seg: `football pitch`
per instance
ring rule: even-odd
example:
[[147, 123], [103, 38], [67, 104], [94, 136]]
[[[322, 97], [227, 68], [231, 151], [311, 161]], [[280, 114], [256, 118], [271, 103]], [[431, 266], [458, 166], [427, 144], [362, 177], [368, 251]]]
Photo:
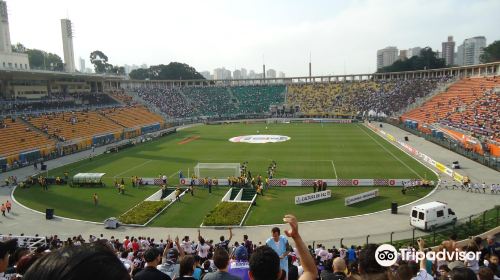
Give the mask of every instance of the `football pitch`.
[[[105, 154], [49, 171], [48, 176], [62, 176], [66, 170], [70, 176], [82, 172], [99, 172], [106, 173], [104, 181], [108, 186], [104, 188], [71, 188], [67, 186], [50, 186], [48, 191], [43, 191], [37, 186], [26, 189], [16, 189], [14, 195], [19, 202], [31, 208], [41, 211], [54, 207], [56, 215], [67, 217], [101, 222], [108, 217], [120, 215], [159, 189], [153, 186], [132, 188], [130, 181], [131, 176], [150, 178], [165, 174], [169, 177], [169, 185], [178, 184], [178, 172], [182, 171], [184, 176], [191, 175], [197, 163], [237, 163], [248, 162], [248, 168], [254, 176], [267, 174], [267, 168], [272, 161], [278, 163], [274, 178], [383, 179], [411, 179], [424, 178], [436, 180], [436, 175], [417, 161], [393, 146], [361, 124], [292, 124], [248, 124], [206, 125], [194, 127], [115, 153]], [[344, 206], [344, 197], [369, 190], [375, 187], [329, 187], [332, 191], [332, 199], [300, 205], [294, 205], [294, 196], [311, 192], [313, 188], [301, 187], [271, 188], [257, 200], [257, 205], [252, 208], [245, 224], [250, 225], [280, 223], [284, 213], [295, 213], [302, 220], [316, 220], [368, 213], [389, 208], [390, 202], [407, 203], [426, 195], [430, 190], [418, 190], [402, 195], [398, 187], [380, 187], [380, 197], [348, 207]], [[194, 197], [185, 197], [181, 203], [175, 203], [152, 222], [151, 226], [180, 227], [198, 227], [208, 212], [214, 208], [229, 188], [219, 187], [211, 194], [201, 188], [197, 189]], [[233, 136], [267, 134], [289, 136], [289, 141], [263, 144], [235, 143], [229, 141]], [[126, 185], [125, 195], [119, 194], [112, 186], [114, 180], [123, 178]], [[93, 192], [98, 193], [100, 202], [96, 208], [93, 204], [92, 197]]]

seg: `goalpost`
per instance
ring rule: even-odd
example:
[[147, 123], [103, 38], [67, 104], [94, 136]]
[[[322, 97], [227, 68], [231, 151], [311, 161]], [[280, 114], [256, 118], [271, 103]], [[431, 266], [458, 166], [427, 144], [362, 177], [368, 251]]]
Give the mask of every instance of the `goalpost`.
[[198, 163], [194, 168], [194, 172], [197, 178], [205, 178], [205, 177], [222, 179], [231, 176], [240, 177], [240, 163]]

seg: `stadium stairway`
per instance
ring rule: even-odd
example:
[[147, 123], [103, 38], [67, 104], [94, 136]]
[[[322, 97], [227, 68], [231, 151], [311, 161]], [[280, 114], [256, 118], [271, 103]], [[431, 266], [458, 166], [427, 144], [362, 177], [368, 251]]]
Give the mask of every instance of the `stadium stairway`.
[[45, 132], [39, 128], [35, 126], [29, 122], [25, 120], [22, 118], [17, 118], [17, 121], [19, 121], [23, 123], [23, 124], [27, 126], [33, 131], [43, 135], [57, 142], [59, 142], [58, 138]]
[[253, 198], [256, 193], [255, 189], [251, 188], [244, 188], [243, 191], [241, 199], [243, 201], [252, 201]]
[[232, 90], [231, 91], [231, 87], [229, 87], [227, 88], [227, 92], [228, 92], [230, 96], [230, 100], [232, 100], [229, 102], [236, 106], [236, 108], [239, 108], [240, 104], [240, 102], [234, 94]]
[[231, 191], [230, 200], [234, 200], [235, 198], [238, 194], [241, 189], [242, 188], [239, 188], [233, 187]]
[[162, 190], [162, 194], [160, 199], [162, 199], [162, 200], [176, 190], [173, 188], [166, 188], [163, 192]]

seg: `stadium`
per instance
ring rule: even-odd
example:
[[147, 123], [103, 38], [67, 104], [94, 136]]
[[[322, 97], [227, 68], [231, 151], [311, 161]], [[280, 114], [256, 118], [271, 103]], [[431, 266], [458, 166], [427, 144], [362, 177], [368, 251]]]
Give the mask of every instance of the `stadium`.
[[[199, 76], [179, 79], [143, 78], [118, 72], [85, 73], [74, 70], [72, 22], [61, 19], [65, 61], [61, 70], [34, 69], [32, 54], [0, 49], [0, 60], [7, 61], [0, 69], [0, 199], [2, 203], [0, 226], [1, 253], [6, 252], [10, 240], [17, 238], [17, 252], [24, 248], [33, 268], [17, 274], [32, 277], [42, 260], [55, 252], [81, 246], [105, 243], [124, 265], [129, 280], [146, 267], [163, 267], [171, 254], [183, 256], [174, 259], [180, 266], [175, 273], [166, 273], [171, 278], [192, 276], [195, 271], [182, 276], [183, 262], [191, 256], [212, 262], [210, 271], [225, 270], [213, 264], [222, 246], [229, 258], [238, 263], [240, 246], [249, 254], [260, 247], [271, 247], [275, 228], [283, 230], [299, 225], [301, 235], [287, 233], [279, 238], [294, 240], [285, 251], [284, 259], [297, 260], [303, 270], [302, 279], [318, 279], [340, 257], [351, 277], [360, 261], [375, 244], [390, 244], [396, 248], [419, 247], [424, 240], [428, 250], [482, 251], [481, 267], [498, 274], [491, 262], [499, 252], [500, 214], [500, 62], [491, 61], [462, 66], [448, 65], [439, 68], [354, 74], [313, 76], [309, 65], [309, 76], [269, 78], [264, 63], [262, 76], [251, 78], [205, 79], [193, 68], [183, 64], [183, 73], [194, 73]], [[432, 224], [427, 210], [424, 228], [413, 225], [416, 207], [434, 203], [444, 204], [455, 217], [442, 225]], [[0, 39], [10, 44], [7, 15], [2, 14], [2, 27], [8, 31]], [[162, 254], [165, 260], [155, 263], [147, 254]], [[426, 272], [438, 279], [443, 273], [436, 267]], [[311, 273], [309, 259], [316, 262], [316, 271]], [[102, 59], [105, 55], [96, 51], [90, 55]], [[95, 63], [96, 72], [100, 68], [107, 59]], [[398, 266], [412, 266], [400, 258]], [[362, 279], [387, 279], [364, 275]], [[6, 11], [6, 3], [0, 0], [0, 8]], [[382, 265], [377, 273], [386, 274]], [[285, 274], [292, 273], [280, 265]], [[208, 254], [202, 250], [208, 244]]]

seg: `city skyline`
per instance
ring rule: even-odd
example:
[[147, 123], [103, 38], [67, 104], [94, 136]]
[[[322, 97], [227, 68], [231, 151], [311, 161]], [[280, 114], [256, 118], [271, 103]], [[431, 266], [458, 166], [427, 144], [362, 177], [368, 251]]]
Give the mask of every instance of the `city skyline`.
[[[73, 22], [75, 57], [83, 57], [87, 65], [91, 66], [88, 57], [93, 50], [102, 50], [114, 65], [150, 65], [167, 64], [175, 61], [189, 64], [199, 71], [211, 70], [224, 65], [240, 65], [248, 69], [261, 69], [264, 62], [267, 69], [279, 69], [289, 76], [308, 76], [308, 63], [312, 53], [312, 75], [363, 73], [376, 72], [376, 66], [372, 59], [378, 50], [390, 46], [406, 49], [412, 46], [430, 47], [441, 52], [441, 45], [449, 35], [453, 35], [458, 46], [464, 39], [484, 35], [490, 43], [500, 38], [500, 31], [496, 28], [495, 11], [500, 9], [500, 2], [489, 0], [468, 2], [464, 1], [433, 1], [431, 9], [416, 0], [398, 2], [385, 0], [377, 1], [329, 2], [325, 0], [312, 2], [298, 1], [255, 2], [203, 1], [164, 2], [144, 1], [139, 5], [131, 1], [121, 1], [119, 12], [105, 12], [116, 11], [116, 3], [89, 1], [53, 1], [13, 0], [7, 1], [13, 45], [19, 42], [30, 48], [42, 49], [63, 56], [60, 40], [60, 19], [68, 17]], [[28, 24], [26, 19], [37, 24]], [[431, 28], [439, 25], [439, 29]]]

